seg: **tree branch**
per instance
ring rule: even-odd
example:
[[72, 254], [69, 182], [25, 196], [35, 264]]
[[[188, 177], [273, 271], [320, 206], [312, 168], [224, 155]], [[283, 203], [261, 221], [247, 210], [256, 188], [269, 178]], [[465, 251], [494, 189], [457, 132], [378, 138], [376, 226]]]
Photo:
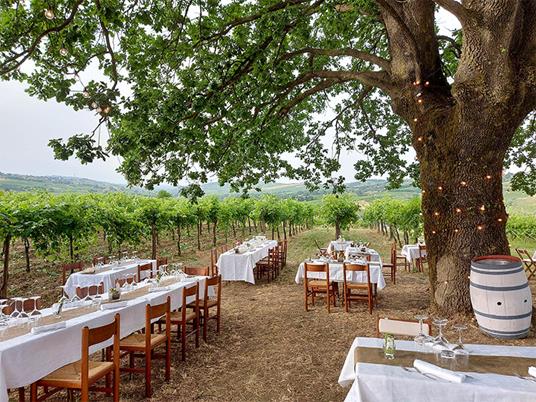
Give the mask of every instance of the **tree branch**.
[[[116, 90], [115, 89], [118, 83], [119, 79], [116, 60], [114, 51], [111, 44], [109, 31], [106, 26], [100, 15], [98, 15], [99, 22], [102, 30], [103, 31], [107, 49], [110, 56], [112, 68], [112, 75], [113, 83], [112, 90]], [[101, 5], [99, 0], [95, 0], [95, 3], [98, 10], [100, 13], [102, 10]]]
[[452, 14], [464, 25], [468, 21], [469, 17], [469, 13], [468, 9], [463, 6], [462, 4], [455, 0], [432, 0], [437, 4]]
[[380, 67], [390, 73], [390, 61], [370, 53], [350, 48], [334, 49], [324, 49], [307, 47], [299, 50], [283, 54], [279, 60], [287, 60], [296, 56], [304, 54], [318, 55], [322, 55], [334, 57], [348, 56], [372, 63]]
[[330, 79], [321, 81], [313, 87], [305, 91], [300, 93], [292, 99], [279, 110], [279, 115], [283, 116], [287, 115], [290, 111], [294, 107], [305, 99], [315, 94], [323, 91], [330, 88], [338, 83], [346, 82], [342, 80]]
[[[0, 65], [2, 68], [0, 71], [0, 75], [4, 75], [9, 73], [15, 70], [25, 62], [33, 53], [43, 38], [50, 33], [55, 32], [59, 32], [68, 26], [74, 19], [83, 0], [76, 0], [78, 1], [74, 4], [69, 16], [59, 25], [48, 29], [39, 34], [28, 49], [27, 49], [13, 57], [9, 58]], [[25, 53], [25, 56], [11, 66], [9, 64], [14, 61]]]

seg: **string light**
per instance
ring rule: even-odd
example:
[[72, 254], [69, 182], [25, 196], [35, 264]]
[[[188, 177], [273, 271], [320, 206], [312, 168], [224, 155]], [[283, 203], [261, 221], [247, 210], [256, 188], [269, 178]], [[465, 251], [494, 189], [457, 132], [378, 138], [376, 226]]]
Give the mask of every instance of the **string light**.
[[97, 113], [101, 113], [102, 110], [101, 107], [97, 107], [96, 110]]
[[45, 9], [44, 12], [45, 18], [49, 20], [53, 20], [55, 18], [55, 14], [54, 14], [53, 10], [49, 9]]
[[423, 139], [422, 137], [418, 137], [417, 139], [420, 143]]
[[103, 110], [104, 113], [106, 114], [110, 113], [112, 109], [111, 108], [110, 106], [106, 106]]
[[424, 94], [422, 92], [418, 92], [416, 95], [416, 97], [420, 97]]
[[457, 208], [455, 209], [456, 213], [460, 213], [463, 211], [459, 208]]
[[420, 85], [420, 80], [419, 82], [418, 80], [414, 82], [413, 85], [418, 86], [416, 85]]
[[436, 231], [434, 230], [433, 229], [432, 234], [436, 234]]
[[69, 52], [68, 51], [66, 48], [60, 48], [59, 52], [61, 56], [65, 56], [64, 57], [68, 55]]
[[427, 191], [423, 189], [422, 192], [422, 194], [425, 194], [426, 192]]
[[464, 181], [461, 181], [460, 184], [461, 186], [465, 186], [468, 184]]
[[417, 102], [420, 104], [424, 103], [423, 102], [422, 98], [419, 98]]
[[486, 175], [485, 178], [489, 180], [493, 177], [490, 175]]
[[441, 190], [442, 192], [443, 188], [442, 186], [438, 186], [437, 188], [440, 192]]
[[478, 225], [477, 228], [479, 230], [483, 230], [483, 226], [482, 225]]
[[502, 218], [498, 218], [497, 220], [498, 222], [502, 222], [504, 220]]
[[84, 97], [85, 98], [89, 98], [90, 96], [89, 92], [87, 91], [83, 91], [82, 94]]
[[427, 87], [431, 84], [430, 83], [429, 81], [426, 81], [424, 85]]
[[486, 210], [485, 205], [483, 205], [479, 208], [481, 211], [485, 211]]
[[92, 102], [90, 106], [91, 106], [92, 109], [96, 109], [98, 106], [99, 105], [95, 102]]
[[454, 232], [457, 233], [459, 232], [459, 229], [455, 229]]
[[441, 214], [437, 211], [435, 212], [434, 213], [435, 216], [439, 216]]
[[414, 118], [413, 121], [416, 122], [419, 120], [416, 118]]

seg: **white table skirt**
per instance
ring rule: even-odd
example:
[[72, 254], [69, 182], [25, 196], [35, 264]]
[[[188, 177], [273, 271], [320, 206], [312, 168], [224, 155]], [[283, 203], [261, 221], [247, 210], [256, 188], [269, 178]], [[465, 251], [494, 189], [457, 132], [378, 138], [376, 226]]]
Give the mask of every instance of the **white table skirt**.
[[340, 242], [338, 241], [331, 241], [327, 249], [328, 253], [343, 251], [344, 251], [349, 247], [351, 246], [352, 242], [353, 241], [344, 241]]
[[[441, 380], [433, 380], [415, 372], [408, 372], [399, 367], [377, 364], [359, 363], [356, 367], [354, 359], [355, 349], [360, 346], [382, 348], [384, 339], [359, 337], [355, 339], [346, 358], [338, 381], [340, 385], [345, 387], [352, 385], [346, 398], [348, 402], [374, 401], [427, 402], [452, 402], [497, 402], [510, 401], [523, 402], [536, 401], [536, 382], [520, 379], [516, 377], [493, 374], [470, 373], [470, 377], [463, 383], [457, 384]], [[469, 344], [465, 346], [470, 353], [476, 355], [486, 355], [528, 357], [536, 358], [536, 347], [516, 347], [497, 345], [475, 345]], [[397, 350], [417, 350], [417, 345], [412, 341], [396, 341]], [[524, 376], [528, 373], [519, 373]]]
[[[29, 385], [53, 371], [73, 362], [78, 361], [81, 357], [81, 331], [84, 326], [95, 327], [111, 323], [116, 313], [120, 313], [120, 320], [121, 338], [145, 327], [145, 304], [159, 304], [165, 302], [167, 296], [171, 296], [171, 308], [176, 309], [182, 306], [182, 288], [191, 286], [192, 282], [200, 282], [200, 297], [203, 297], [206, 277], [197, 277], [192, 280], [176, 283], [169, 286], [169, 290], [156, 293], [149, 293], [129, 301], [126, 307], [112, 310], [98, 311], [66, 321], [67, 327], [59, 330], [37, 334], [28, 334], [8, 340], [0, 342], [0, 402], [8, 402], [7, 390]], [[110, 340], [92, 348], [92, 352], [112, 344]]]
[[352, 256], [361, 255], [370, 255], [370, 261], [373, 262], [381, 262], [381, 258], [379, 254], [376, 250], [370, 248], [365, 251], [361, 251], [361, 249], [357, 247], [347, 247], [345, 251], [345, 258], [348, 259]]
[[268, 256], [269, 249], [277, 246], [277, 240], [270, 240], [265, 242], [257, 249], [252, 251], [248, 251], [238, 255], [233, 249], [221, 254], [218, 259], [217, 266], [223, 280], [230, 281], [243, 281], [255, 284], [254, 268], [257, 262]]
[[[405, 256], [407, 261], [411, 263], [420, 257], [419, 250], [419, 246], [415, 244], [416, 245], [405, 245], [403, 246], [401, 251], [401, 255]], [[423, 258], [427, 255], [425, 250], [423, 250], [422, 252]]]
[[[138, 274], [137, 266], [145, 264], [152, 263], [153, 267], [153, 274], [155, 274], [157, 269], [156, 260], [150, 260], [138, 260], [120, 263], [118, 266], [106, 265], [102, 268], [106, 269], [104, 271], [93, 274], [85, 274], [78, 272], [71, 274], [68, 278], [65, 285], [64, 290], [69, 297], [74, 297], [77, 287], [85, 287], [97, 285], [97, 286], [102, 282], [104, 285], [104, 291], [106, 292], [111, 288], [115, 287], [115, 281], [129, 274]], [[138, 278], [138, 280], [142, 280], [146, 278]]]
[[[381, 289], [385, 288], [386, 284], [382, 271], [381, 261], [370, 264], [370, 279], [371, 283], [377, 284], [377, 288], [381, 290]], [[330, 275], [330, 280], [338, 282], [344, 282], [343, 269], [343, 263], [329, 263]], [[366, 283], [367, 280], [365, 272], [347, 272], [347, 281], [361, 283]], [[304, 274], [304, 262], [302, 262], [298, 268], [295, 280], [298, 285], [303, 282]], [[325, 274], [322, 272], [309, 272], [308, 278], [312, 278], [325, 279]]]

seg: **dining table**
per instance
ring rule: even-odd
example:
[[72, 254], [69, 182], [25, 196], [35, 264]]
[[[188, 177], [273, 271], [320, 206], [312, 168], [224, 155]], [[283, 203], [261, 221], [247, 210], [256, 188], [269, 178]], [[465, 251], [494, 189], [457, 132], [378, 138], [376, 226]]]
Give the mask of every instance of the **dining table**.
[[[394, 360], [389, 360], [382, 356], [384, 340], [378, 338], [356, 337], [353, 342], [347, 355], [340, 373], [338, 383], [344, 387], [350, 387], [345, 402], [453, 402], [499, 402], [510, 401], [523, 402], [536, 401], [536, 378], [528, 375], [528, 368], [536, 364], [536, 347], [524, 346], [465, 344], [464, 347], [470, 356], [457, 356], [452, 359], [446, 359], [439, 354], [424, 346], [417, 345], [414, 341], [395, 340]], [[443, 367], [451, 367], [447, 374], [457, 379], [464, 379], [457, 381], [417, 370], [412, 363], [414, 357], [432, 361]]]
[[339, 252], [344, 251], [353, 244], [353, 242], [349, 240], [335, 240], [330, 242], [327, 248], [328, 253], [330, 254], [334, 252]]
[[402, 247], [401, 251], [401, 255], [405, 257], [412, 267], [415, 265], [415, 260], [419, 259], [422, 253], [422, 257], [426, 257], [427, 253], [426, 254], [426, 250], [423, 250], [419, 251], [419, 244], [407, 244]]
[[[67, 296], [71, 298], [76, 294], [76, 287], [82, 288], [92, 286], [98, 286], [103, 282], [105, 294], [111, 288], [115, 287], [116, 280], [123, 278], [129, 275], [138, 275], [138, 265], [151, 263], [154, 276], [157, 272], [157, 261], [152, 259], [130, 259], [128, 260], [122, 260], [114, 263], [98, 266], [74, 273], [69, 276], [64, 286], [64, 291]], [[146, 278], [138, 278], [138, 280], [142, 280]]]
[[218, 259], [217, 264], [218, 270], [223, 280], [228, 281], [244, 281], [255, 285], [255, 279], [254, 270], [257, 262], [268, 256], [270, 250], [278, 245], [277, 240], [266, 240], [261, 242], [253, 243], [249, 246], [243, 245], [235, 250], [234, 248], [221, 254]]
[[[144, 328], [146, 304], [163, 304], [169, 295], [171, 302], [171, 309], [176, 310], [182, 306], [182, 290], [197, 283], [200, 287], [200, 298], [204, 297], [205, 281], [208, 277], [197, 276], [185, 278], [177, 278], [169, 277], [162, 280], [162, 286], [156, 286], [146, 281], [139, 283], [129, 298], [129, 292], [124, 292], [120, 298], [125, 300], [120, 308], [102, 309], [106, 303], [109, 307], [115, 307], [104, 296], [100, 305], [90, 301], [72, 309], [64, 308], [60, 316], [73, 317], [64, 319], [65, 326], [56, 330], [31, 333], [23, 327], [12, 327], [0, 332], [0, 402], [8, 402], [8, 390], [29, 385], [52, 372], [66, 365], [81, 360], [81, 332], [83, 327], [87, 326], [91, 328], [105, 325], [113, 321], [115, 314], [120, 313], [120, 336], [124, 337]], [[42, 310], [43, 317], [33, 324], [37, 327], [48, 318], [55, 318], [56, 307]], [[111, 345], [112, 338], [91, 348], [91, 353]], [[17, 336], [9, 336], [9, 331], [22, 332]], [[209, 287], [209, 296], [214, 295], [214, 290]], [[193, 301], [194, 295], [186, 303]]]

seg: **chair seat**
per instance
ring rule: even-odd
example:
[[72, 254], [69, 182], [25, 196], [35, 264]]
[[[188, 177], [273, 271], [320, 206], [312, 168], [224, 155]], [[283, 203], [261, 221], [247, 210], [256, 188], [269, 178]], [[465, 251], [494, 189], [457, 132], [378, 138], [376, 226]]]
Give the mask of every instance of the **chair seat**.
[[[171, 312], [170, 316], [172, 324], [173, 323], [182, 323], [182, 312], [180, 311], [173, 311], [175, 312]], [[185, 318], [186, 322], [192, 321], [196, 319], [197, 317], [195, 312], [187, 312]]]
[[368, 284], [362, 283], [355, 283], [347, 282], [347, 288], [352, 289], [368, 289]]
[[[324, 280], [312, 280], [308, 281], [308, 287], [321, 288], [326, 288], [326, 281]], [[330, 282], [330, 287], [331, 289], [332, 285]]]
[[391, 263], [383, 263], [382, 266], [384, 268], [393, 268], [395, 265]]
[[[54, 387], [73, 388], [81, 388], [81, 361], [77, 361], [77, 362], [67, 365], [49, 374], [40, 380], [38, 381], [39, 385], [45, 385]], [[90, 383], [102, 377], [113, 370], [114, 366], [112, 362], [105, 362], [89, 361], [89, 381]]]
[[[120, 349], [134, 349], [145, 350], [145, 334], [132, 334], [125, 338], [120, 341]], [[166, 334], [151, 334], [151, 348], [152, 348], [162, 343], [166, 342]]]
[[[217, 300], [213, 299], [209, 299], [206, 303], [206, 304], [208, 308], [212, 307], [217, 306]], [[202, 309], [205, 307], [205, 301], [204, 299], [200, 299], [199, 302], [199, 308]], [[195, 308], [195, 304], [194, 303], [190, 303], [187, 307], [191, 308]]]

